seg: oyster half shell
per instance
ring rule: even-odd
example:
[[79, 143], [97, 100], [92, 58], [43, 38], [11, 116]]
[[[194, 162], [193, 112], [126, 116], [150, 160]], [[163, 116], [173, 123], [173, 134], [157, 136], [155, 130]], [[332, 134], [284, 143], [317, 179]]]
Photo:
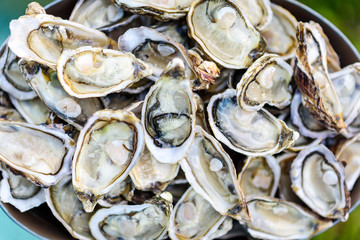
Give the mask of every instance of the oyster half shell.
[[125, 179], [138, 160], [144, 147], [144, 132], [139, 119], [131, 112], [120, 110], [115, 111], [111, 110], [102, 110], [97, 112], [89, 119], [84, 127], [81, 131], [78, 139], [72, 167], [73, 175], [73, 184], [79, 198], [82, 202], [85, 210], [88, 212], [92, 212], [98, 200], [105, 194], [110, 191], [113, 186]]

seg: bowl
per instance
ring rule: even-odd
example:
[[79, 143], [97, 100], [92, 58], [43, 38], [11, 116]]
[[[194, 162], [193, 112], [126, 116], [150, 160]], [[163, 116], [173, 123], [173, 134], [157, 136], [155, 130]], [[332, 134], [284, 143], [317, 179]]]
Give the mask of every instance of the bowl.
[[[10, 218], [21, 227], [37, 237], [43, 239], [74, 239], [56, 218], [52, 214], [46, 204], [42, 204], [41, 206], [28, 211], [24, 213], [22, 213], [9, 204], [0, 203], [0, 206], [8, 216]], [[316, 12], [308, 7], [294, 0], [272, 0], [272, 2], [278, 4], [291, 12], [296, 17], [298, 21], [304, 21], [306, 22], [312, 20], [319, 23], [323, 28], [335, 50], [339, 55], [342, 67], [360, 61], [360, 55], [356, 49], [342, 32], [326, 19]], [[70, 15], [77, 1], [75, 0], [57, 0], [45, 7], [47, 12], [47, 13], [67, 19]], [[352, 205], [350, 211], [354, 210], [360, 202], [360, 180], [355, 185], [351, 193]], [[4, 46], [1, 47], [0, 54], [4, 51]], [[230, 235], [226, 238], [229, 239]]]

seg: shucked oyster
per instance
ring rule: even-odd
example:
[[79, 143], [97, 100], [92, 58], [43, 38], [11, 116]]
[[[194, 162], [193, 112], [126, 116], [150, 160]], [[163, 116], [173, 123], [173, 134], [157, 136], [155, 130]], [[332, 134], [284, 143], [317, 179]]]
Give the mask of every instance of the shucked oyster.
[[61, 130], [43, 126], [39, 126], [17, 122], [0, 121], [0, 139], [4, 139], [0, 143], [0, 160], [23, 175], [36, 184], [44, 186], [49, 186], [54, 184], [62, 177], [70, 173], [70, 168], [75, 142], [63, 132]]
[[46, 201], [50, 209], [55, 217], [60, 221], [73, 237], [80, 239], [88, 240], [93, 238], [91, 234], [88, 221], [89, 222], [91, 214], [84, 212], [81, 202], [77, 197], [76, 193], [72, 185], [72, 176], [68, 175], [61, 179], [57, 184], [52, 186], [45, 190]]
[[248, 228], [248, 232], [255, 238], [262, 239], [272, 239], [276, 240], [283, 239], [307, 239], [319, 232], [333, 226], [331, 221], [322, 220], [317, 216], [298, 205], [293, 203], [272, 198], [263, 198], [256, 198], [247, 202], [253, 221], [246, 224]]
[[243, 15], [236, 0], [198, 0], [193, 2], [188, 14], [187, 19], [190, 35], [201, 47], [208, 56], [213, 60], [224, 67], [238, 69], [249, 67], [256, 59], [262, 55], [266, 48], [266, 44], [261, 36], [253, 27], [245, 15]]
[[237, 100], [240, 107], [247, 111], [256, 111], [261, 109], [266, 104], [279, 108], [283, 108], [290, 104], [292, 96], [290, 83], [292, 79], [293, 71], [290, 65], [287, 63], [277, 55], [270, 55], [270, 54], [261, 57], [251, 65], [241, 79], [236, 88], [237, 94]]
[[192, 2], [192, 0], [163, 0], [159, 1], [145, 0], [112, 0], [114, 3], [123, 9], [134, 13], [141, 14], [145, 14], [150, 15], [160, 20], [173, 20], [181, 18], [181, 17], [185, 17], [187, 13]]
[[347, 220], [350, 203], [350, 197], [345, 182], [345, 171], [341, 162], [337, 161], [332, 152], [323, 145], [318, 145], [307, 148], [301, 151], [294, 160], [291, 166], [291, 177], [292, 187], [294, 191], [302, 201], [306, 203], [313, 211], [324, 217], [329, 218]]
[[63, 51], [67, 49], [75, 49], [82, 46], [89, 46], [107, 48], [117, 48], [117, 44], [103, 33], [80, 24], [49, 15], [45, 14], [37, 14], [33, 15], [26, 15], [21, 17], [17, 20], [12, 20], [10, 24], [11, 35], [8, 44], [9, 48], [19, 57], [29, 61], [35, 61], [55, 69], [57, 61]]
[[266, 52], [277, 54], [286, 60], [291, 58], [294, 56], [297, 45], [296, 33], [297, 27], [297, 21], [291, 13], [285, 9], [271, 2], [271, 7], [273, 14], [271, 22], [265, 28], [260, 31], [265, 40], [267, 45]]
[[109, 49], [95, 48], [86, 46], [73, 50], [69, 50], [62, 53], [57, 63], [57, 74], [60, 82], [67, 93], [78, 98], [84, 98], [105, 96], [113, 92], [119, 92], [134, 83], [145, 77], [151, 75], [152, 71], [147, 65], [130, 53], [125, 53], [118, 51]]
[[224, 93], [216, 95], [212, 97], [207, 108], [210, 126], [216, 138], [233, 150], [249, 156], [262, 156], [277, 153], [293, 145], [298, 137], [298, 133], [288, 128], [284, 122], [276, 118], [264, 109], [262, 109], [257, 112], [249, 112], [244, 110], [238, 106], [236, 98], [236, 91], [233, 89], [227, 89]]
[[246, 16], [254, 27], [260, 30], [264, 29], [265, 27], [269, 25], [272, 19], [273, 15], [272, 10], [270, 6], [270, 0], [236, 0], [233, 2], [236, 2], [239, 6], [242, 11]]
[[185, 67], [182, 60], [175, 58], [167, 67], [164, 71], [160, 79], [152, 86], [145, 99], [142, 110], [142, 123], [145, 129], [145, 139], [147, 147], [153, 156], [159, 161], [163, 163], [175, 163], [184, 158], [190, 147], [194, 138], [195, 119], [196, 107], [190, 85], [190, 80], [185, 77]]
[[93, 28], [102, 30], [107, 29], [124, 17], [124, 11], [120, 8], [113, 4], [108, 0], [79, 0], [73, 10], [69, 19], [71, 21], [77, 22], [86, 26]]
[[[205, 239], [213, 239], [214, 233], [218, 237], [224, 235], [232, 226], [231, 218], [222, 215], [213, 208], [210, 203], [205, 200], [202, 196], [194, 191], [191, 186], [183, 195], [174, 208], [170, 218], [169, 229], [169, 235], [172, 240], [180, 240], [192, 239], [196, 240]], [[219, 231], [220, 226], [225, 222], [223, 221], [230, 221], [230, 224], [225, 225], [230, 227], [230, 228], [226, 228]]]
[[314, 117], [319, 120], [322, 121], [325, 126], [339, 131], [347, 127], [346, 126], [342, 114], [342, 107], [333, 85], [328, 74], [326, 44], [321, 34], [322, 30], [319, 24], [313, 22], [307, 23], [299, 22], [298, 27], [297, 36], [299, 44], [296, 53], [296, 65], [294, 75], [298, 87], [302, 94], [306, 106]]
[[141, 205], [121, 205], [106, 209], [100, 209], [93, 215], [89, 222], [92, 235], [98, 240], [117, 239], [128, 239], [137, 240], [150, 239], [159, 240], [163, 238], [166, 233], [172, 208], [172, 195], [168, 192], [164, 192], [158, 197]]
[[195, 139], [185, 159], [180, 162], [181, 167], [185, 173], [187, 179], [196, 192], [206, 199], [212, 206], [217, 211], [223, 215], [227, 215], [236, 219], [247, 221], [248, 219], [246, 206], [244, 203], [244, 197], [237, 180], [235, 168], [232, 161], [226, 152], [224, 151], [219, 142], [209, 134], [204, 131], [201, 127], [196, 126]]
[[105, 194], [110, 191], [113, 186], [125, 179], [139, 158], [144, 146], [143, 128], [140, 122], [133, 113], [127, 111], [119, 110], [115, 111], [111, 110], [102, 110], [95, 113], [87, 122], [83, 129], [81, 130], [73, 160], [72, 170], [73, 172], [73, 184], [79, 198], [82, 202], [85, 210], [90, 213], [94, 208], [98, 200]]

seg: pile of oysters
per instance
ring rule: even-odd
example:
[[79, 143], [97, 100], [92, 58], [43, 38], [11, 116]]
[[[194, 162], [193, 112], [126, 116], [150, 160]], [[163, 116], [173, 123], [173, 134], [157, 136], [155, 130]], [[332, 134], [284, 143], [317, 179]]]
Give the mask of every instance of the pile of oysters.
[[59, 220], [74, 238], [87, 239], [226, 239], [246, 234], [250, 237], [264, 239], [306, 239], [330, 227], [339, 220], [347, 221], [350, 205], [350, 192], [360, 174], [360, 62], [341, 69], [339, 58], [319, 24], [312, 22], [298, 22], [291, 13], [268, 0], [111, 0], [79, 0], [68, 20], [50, 15], [37, 3], [29, 4], [26, 14], [10, 23], [11, 35], [1, 52], [0, 65], [0, 150], [1, 170], [0, 197], [2, 202], [11, 204], [23, 212], [46, 203], [55, 217]]

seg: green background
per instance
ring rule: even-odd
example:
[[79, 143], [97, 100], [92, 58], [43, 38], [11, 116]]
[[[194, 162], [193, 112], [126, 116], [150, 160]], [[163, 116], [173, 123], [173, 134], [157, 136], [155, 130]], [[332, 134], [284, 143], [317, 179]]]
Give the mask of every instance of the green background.
[[[317, 11], [336, 25], [339, 29], [343, 31], [356, 47], [360, 50], [360, 0], [300, 0], [304, 3]], [[320, 240], [344, 239], [351, 240], [360, 239], [360, 207], [350, 215], [350, 217], [346, 223], [340, 223], [333, 228], [313, 239]], [[8, 27], [10, 20], [18, 17], [24, 13], [27, 4], [31, 2], [27, 0], [0, 0], [0, 44], [6, 39], [9, 34], [9, 30]], [[0, 240], [34, 240], [38, 239], [19, 227], [8, 218], [4, 212], [0, 210]], [[43, 6], [51, 2], [50, 0], [39, 0], [38, 2]]]

